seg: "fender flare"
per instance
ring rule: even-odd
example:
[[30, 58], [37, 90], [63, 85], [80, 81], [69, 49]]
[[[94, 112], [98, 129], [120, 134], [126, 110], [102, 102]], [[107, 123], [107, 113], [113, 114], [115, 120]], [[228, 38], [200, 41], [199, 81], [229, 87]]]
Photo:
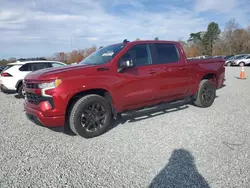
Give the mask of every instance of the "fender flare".
[[21, 80], [18, 80], [15, 86], [16, 89], [18, 89], [19, 84], [23, 82], [23, 79], [19, 79]]
[[243, 61], [241, 61], [237, 64], [240, 65], [242, 62], [245, 66], [247, 64]]

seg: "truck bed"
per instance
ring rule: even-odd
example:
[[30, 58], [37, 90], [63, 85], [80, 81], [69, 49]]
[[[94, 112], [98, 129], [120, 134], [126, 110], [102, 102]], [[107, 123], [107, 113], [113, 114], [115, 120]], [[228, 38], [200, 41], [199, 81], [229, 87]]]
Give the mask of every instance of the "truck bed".
[[191, 70], [195, 71], [210, 70], [214, 71], [216, 73], [220, 72], [220, 68], [221, 70], [225, 69], [224, 66], [225, 61], [221, 58], [209, 58], [207, 59], [189, 59], [187, 60], [189, 65], [190, 65]]

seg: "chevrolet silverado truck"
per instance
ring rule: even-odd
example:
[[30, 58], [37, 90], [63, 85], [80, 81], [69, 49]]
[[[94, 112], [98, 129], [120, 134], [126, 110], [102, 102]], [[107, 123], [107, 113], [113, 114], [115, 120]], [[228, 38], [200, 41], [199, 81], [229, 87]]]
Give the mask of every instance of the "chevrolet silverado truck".
[[124, 40], [122, 43], [114, 44], [101, 48], [93, 53], [76, 65], [41, 70], [30, 73], [24, 78], [24, 82], [25, 98], [24, 107], [27, 117], [32, 120], [36, 120], [41, 125], [49, 128], [60, 127], [68, 127], [72, 132], [85, 138], [92, 138], [100, 135], [108, 131], [112, 123], [116, 121], [124, 112], [142, 109], [163, 103], [168, 104], [188, 101], [197, 106], [203, 108], [210, 107], [214, 102], [216, 95], [216, 90], [223, 86], [225, 79], [224, 59], [198, 59], [188, 60], [180, 43], [173, 41], [160, 41], [150, 40], [130, 41]]

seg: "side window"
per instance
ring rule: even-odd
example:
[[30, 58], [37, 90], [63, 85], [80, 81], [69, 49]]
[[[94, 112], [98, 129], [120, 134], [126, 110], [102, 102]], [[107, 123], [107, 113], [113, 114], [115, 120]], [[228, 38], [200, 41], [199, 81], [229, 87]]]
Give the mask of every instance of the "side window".
[[250, 56], [246, 58], [246, 59], [250, 59]]
[[63, 64], [57, 63], [49, 63], [52, 65], [49, 67], [56, 67], [65, 66]]
[[34, 71], [46, 68], [48, 68], [48, 64], [46, 63], [31, 63], [30, 65], [31, 71]]
[[179, 53], [177, 47], [173, 44], [169, 44], [158, 43], [154, 44], [157, 57], [155, 64], [162, 64], [173, 63], [178, 62], [180, 58]]
[[126, 57], [127, 58], [131, 59], [133, 62], [135, 66], [140, 66], [147, 65], [151, 64], [150, 55], [149, 57], [149, 52], [148, 48], [146, 44], [139, 44], [141, 45], [136, 45], [132, 47], [124, 54], [122, 58]]
[[30, 71], [29, 64], [25, 64], [23, 65], [18, 69], [21, 71]]

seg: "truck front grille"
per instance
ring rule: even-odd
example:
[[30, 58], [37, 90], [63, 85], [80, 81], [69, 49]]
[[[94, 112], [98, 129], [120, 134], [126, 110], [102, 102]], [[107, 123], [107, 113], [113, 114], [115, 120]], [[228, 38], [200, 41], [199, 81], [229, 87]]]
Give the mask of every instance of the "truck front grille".
[[25, 83], [26, 88], [33, 89], [34, 89], [38, 88], [38, 84], [32, 83]]
[[26, 92], [25, 94], [28, 101], [29, 102], [34, 104], [38, 104], [42, 101], [42, 97], [43, 96], [39, 95], [32, 93]]

